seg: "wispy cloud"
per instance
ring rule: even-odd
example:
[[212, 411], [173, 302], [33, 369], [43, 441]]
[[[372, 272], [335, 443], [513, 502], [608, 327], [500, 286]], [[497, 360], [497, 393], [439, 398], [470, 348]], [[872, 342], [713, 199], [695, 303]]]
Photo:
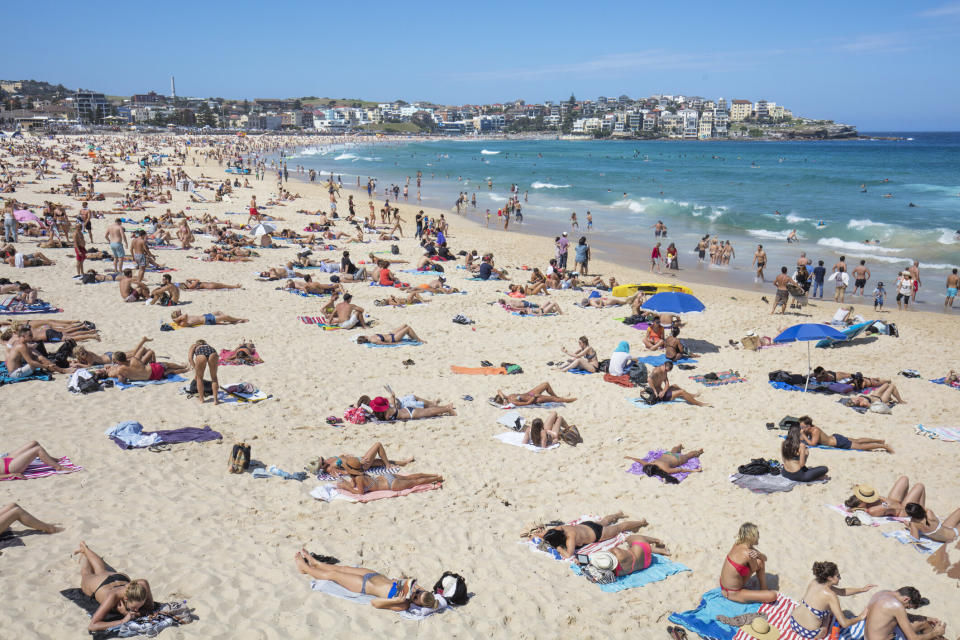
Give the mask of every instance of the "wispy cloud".
[[907, 44], [908, 40], [904, 36], [897, 34], [867, 34], [853, 37], [837, 44], [833, 48], [837, 51], [849, 53], [889, 53], [906, 51], [914, 47]]
[[960, 16], [960, 2], [953, 2], [934, 8], [923, 11], [916, 15], [920, 17], [928, 17]]

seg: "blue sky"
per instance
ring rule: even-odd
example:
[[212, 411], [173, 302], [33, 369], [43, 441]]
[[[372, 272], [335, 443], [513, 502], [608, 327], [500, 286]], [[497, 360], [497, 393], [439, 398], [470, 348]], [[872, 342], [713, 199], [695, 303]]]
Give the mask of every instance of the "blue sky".
[[960, 89], [955, 79], [960, 55], [960, 2], [804, 2], [783, 6], [776, 2], [502, 2], [498, 0], [477, 3], [315, 2], [182, 1], [112, 3], [93, 1], [14, 4], [5, 10], [5, 23], [18, 27], [6, 31], [0, 78], [45, 80], [122, 95], [150, 91], [169, 93], [169, 75], [176, 75], [178, 94], [235, 98], [316, 96], [422, 100], [453, 104], [507, 101], [519, 97], [531, 102], [563, 98], [670, 93], [777, 101], [799, 114], [856, 124], [861, 130], [960, 130]]

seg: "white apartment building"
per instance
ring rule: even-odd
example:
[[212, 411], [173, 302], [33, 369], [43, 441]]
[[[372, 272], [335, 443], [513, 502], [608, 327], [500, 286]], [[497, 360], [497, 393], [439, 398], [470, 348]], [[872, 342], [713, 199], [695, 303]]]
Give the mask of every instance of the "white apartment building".
[[678, 112], [678, 114], [682, 119], [682, 137], [685, 139], [697, 139], [698, 135], [698, 111], [691, 109], [685, 109]]

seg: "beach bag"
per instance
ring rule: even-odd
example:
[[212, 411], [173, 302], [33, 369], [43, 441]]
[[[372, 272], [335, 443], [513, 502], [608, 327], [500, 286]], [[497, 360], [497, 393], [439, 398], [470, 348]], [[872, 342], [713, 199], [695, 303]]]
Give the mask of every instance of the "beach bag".
[[599, 362], [598, 368], [598, 372], [605, 373], [609, 373], [609, 369], [610, 359], [604, 359]]
[[71, 356], [76, 345], [76, 341], [72, 339], [66, 339], [60, 346], [57, 351], [52, 357], [48, 356], [56, 365], [63, 368], [67, 368], [69, 365], [69, 357]]
[[86, 369], [80, 369], [72, 374], [70, 382], [67, 389], [72, 392], [85, 394], [102, 390], [102, 384]]
[[659, 400], [656, 393], [652, 387], [648, 386], [644, 386], [639, 393], [640, 393], [639, 398], [648, 405], [652, 405], [656, 404]]
[[784, 430], [788, 430], [793, 426], [799, 427], [800, 425], [799, 419], [795, 417], [787, 415], [782, 418], [779, 422], [779, 427]]
[[779, 469], [770, 462], [761, 458], [757, 458], [744, 465], [738, 466], [738, 473], [745, 475], [751, 475], [755, 476], [764, 475], [779, 475]]
[[465, 580], [462, 576], [456, 573], [445, 571], [442, 576], [433, 587], [433, 592], [442, 596], [450, 605], [463, 605], [467, 603], [468, 599], [468, 592]]
[[230, 456], [228, 467], [229, 473], [239, 474], [244, 472], [249, 468], [250, 460], [251, 447], [242, 442], [237, 444], [233, 445]]
[[779, 370], [768, 373], [768, 377], [769, 381], [774, 382], [778, 382], [789, 383], [792, 379], [792, 374], [786, 371], [782, 370]]
[[740, 341], [744, 348], [750, 350], [754, 351], [758, 350], [759, 344], [759, 337], [755, 335], [749, 335], [744, 337]]
[[507, 374], [523, 374], [523, 368], [516, 364], [503, 362], [499, 365], [506, 370]]
[[390, 250], [393, 255], [399, 255], [400, 251], [399, 247], [395, 244], [392, 244]]
[[[188, 386], [188, 395], [194, 395], [198, 394], [198, 389], [196, 379], [193, 379]], [[212, 381], [203, 380], [204, 394], [212, 394], [213, 391], [212, 386]]]
[[588, 564], [581, 567], [584, 576], [590, 581], [596, 584], [611, 584], [615, 582], [617, 578], [614, 570], [605, 570], [599, 569], [590, 564]]
[[367, 418], [366, 414], [362, 408], [355, 407], [347, 410], [343, 416], [345, 421], [354, 424], [363, 424], [366, 422]]
[[570, 426], [560, 432], [560, 439], [567, 444], [571, 446], [575, 446], [583, 442], [583, 439], [576, 426]]
[[641, 386], [646, 385], [648, 377], [647, 369], [645, 363], [634, 362], [628, 372], [628, 376], [635, 386]]

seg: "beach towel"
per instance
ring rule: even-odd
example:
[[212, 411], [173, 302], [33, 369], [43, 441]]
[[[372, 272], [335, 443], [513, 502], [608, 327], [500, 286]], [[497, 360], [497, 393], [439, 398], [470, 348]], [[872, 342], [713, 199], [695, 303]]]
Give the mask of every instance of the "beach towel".
[[[376, 598], [372, 596], [359, 594], [346, 589], [335, 582], [331, 581], [312, 579], [310, 589], [358, 604], [368, 604]], [[430, 609], [412, 605], [408, 610], [399, 612], [400, 617], [409, 620], [419, 621], [431, 615], [445, 611], [449, 606], [443, 596], [435, 595], [438, 605], [437, 609]]]
[[[777, 599], [772, 603], [765, 603], [761, 604], [757, 613], [765, 616], [769, 624], [780, 632], [778, 640], [804, 640], [804, 638], [793, 630], [790, 624], [793, 610], [798, 606], [797, 602], [783, 595], [778, 593]], [[755, 640], [753, 636], [739, 628], [734, 635], [732, 640]]]
[[[658, 366], [664, 364], [667, 360], [665, 354], [658, 354], [658, 355], [639, 357], [636, 360], [651, 366]], [[694, 363], [698, 360], [690, 358], [685, 358], [673, 361], [675, 364]]]
[[314, 293], [303, 291], [293, 288], [280, 288], [280, 290], [302, 297], [325, 297], [330, 294], [324, 293]]
[[684, 400], [680, 398], [673, 398], [669, 401], [665, 402], [661, 401], [651, 405], [646, 403], [642, 398], [636, 398], [630, 399], [626, 399], [637, 408], [646, 409], [672, 403], [678, 403], [685, 404]]
[[334, 482], [318, 485], [309, 494], [316, 499], [328, 502], [337, 499], [342, 499], [351, 502], [358, 502], [365, 503], [387, 498], [391, 498], [409, 495], [413, 493], [425, 492], [442, 488], [442, 484], [437, 483], [417, 485], [411, 488], [398, 491], [389, 490], [373, 491], [360, 495], [344, 492], [337, 488]]
[[582, 375], [590, 375], [596, 372], [592, 372], [588, 371], [578, 368], [573, 368], [575, 369], [570, 369], [565, 372], [575, 374]]
[[960, 390], [960, 385], [950, 384], [946, 382], [946, 377], [942, 377], [937, 379], [931, 379], [930, 382], [937, 384], [943, 385], [955, 389]]
[[[154, 637], [166, 628], [188, 624], [198, 619], [188, 607], [185, 600], [166, 603], [157, 603], [157, 608], [153, 614], [138, 618], [102, 631], [90, 632], [90, 636], [95, 640], [104, 640], [110, 638], [126, 638], [138, 636]], [[95, 599], [85, 594], [78, 587], [60, 591], [61, 595], [81, 608], [91, 617], [100, 606]]]
[[746, 382], [747, 379], [730, 370], [716, 373], [717, 379], [715, 380], [707, 380], [704, 375], [689, 376], [691, 379], [706, 386], [711, 387], [737, 383]]
[[467, 367], [451, 365], [450, 369], [454, 373], [469, 375], [507, 375], [507, 370], [502, 367]]
[[[401, 472], [401, 468], [398, 466], [394, 466], [389, 468], [379, 465], [370, 468], [364, 471], [364, 474], [370, 476], [380, 476], [388, 474], [386, 473], [397, 474]], [[324, 471], [321, 471], [316, 474], [316, 478], [321, 481], [336, 481], [338, 478]]]
[[423, 344], [421, 341], [411, 340], [407, 338], [403, 338], [400, 342], [389, 344], [373, 344], [368, 342], [363, 344], [367, 347], [375, 348], [386, 347], [413, 346], [419, 346]]
[[187, 380], [179, 375], [169, 375], [164, 378], [159, 380], [133, 381], [129, 381], [126, 383], [122, 383], [116, 378], [108, 378], [114, 381], [114, 386], [119, 389], [123, 390], [138, 387], [143, 387], [153, 385], [157, 385], [175, 382], [182, 382]]
[[52, 375], [48, 372], [42, 370], [38, 372], [38, 370], [28, 376], [15, 378], [11, 378], [4, 362], [0, 361], [0, 385], [17, 383], [32, 380], [41, 380], [48, 381], [52, 380]]
[[730, 482], [739, 487], [747, 489], [755, 493], [766, 494], [777, 492], [785, 492], [790, 491], [797, 486], [826, 483], [829, 478], [825, 476], [810, 482], [799, 482], [791, 480], [780, 475], [773, 475], [769, 474], [761, 475], [748, 475], [736, 473], [729, 477]]
[[916, 550], [922, 554], [927, 555], [932, 554], [938, 550], [944, 543], [938, 542], [925, 538], [915, 538], [907, 531], [903, 529], [898, 529], [891, 531], [885, 531], [881, 533], [885, 537], [894, 539], [903, 544], [909, 544]]
[[[315, 325], [324, 330], [331, 331], [344, 329], [336, 324], [328, 324], [322, 316], [297, 316], [299, 320], [305, 324], [311, 325]], [[368, 319], [368, 325], [372, 324]]]
[[531, 451], [538, 452], [542, 452], [560, 447], [559, 443], [554, 443], [553, 445], [543, 448], [530, 444], [523, 444], [524, 433], [511, 430], [494, 435], [493, 437], [503, 443], [524, 448]]
[[268, 394], [258, 389], [251, 393], [235, 392], [231, 394], [221, 389], [218, 393], [218, 402], [222, 404], [245, 405], [249, 405], [268, 400], [274, 397], [272, 394]]
[[[612, 593], [626, 590], [665, 580], [669, 576], [685, 571], [691, 571], [691, 569], [664, 556], [653, 553], [651, 564], [648, 568], [618, 578], [612, 583], [599, 585], [601, 590], [608, 593]], [[571, 569], [575, 574], [582, 575], [582, 570], [580, 566], [572, 564]]]
[[615, 376], [608, 373], [605, 373], [603, 377], [604, 381], [628, 388], [632, 388], [635, 386], [627, 373], [619, 376]]
[[19, 301], [15, 301], [10, 297], [0, 304], [0, 315], [19, 315], [62, 312], [62, 309], [56, 308], [51, 305], [47, 302], [38, 302], [29, 304]]
[[116, 424], [104, 433], [123, 450], [134, 448], [144, 448], [159, 444], [177, 444], [187, 442], [204, 442], [222, 439], [222, 434], [213, 430], [207, 424], [202, 428], [190, 427], [152, 432], [143, 431], [142, 424], [131, 421]]
[[[650, 450], [642, 459], [644, 463], [633, 462], [627, 472], [635, 475], [646, 476], [642, 468], [644, 464], [652, 462], [662, 457], [667, 451], [663, 449]], [[700, 462], [698, 457], [689, 460], [678, 468], [692, 470], [700, 468]], [[682, 473], [670, 474], [675, 478], [681, 482], [689, 476], [689, 472]], [[658, 476], [652, 476], [657, 478], [661, 483], [665, 482], [663, 478]]]
[[236, 351], [233, 351], [225, 349], [221, 349], [219, 356], [220, 360], [220, 365], [245, 365], [252, 366], [263, 363], [262, 359], [255, 350], [251, 356], [251, 361], [248, 363], [226, 361], [235, 356]]
[[897, 523], [901, 524], [909, 521], [908, 517], [891, 517], [893, 516], [878, 517], [872, 516], [862, 510], [853, 511], [842, 504], [837, 505], [827, 504], [827, 507], [845, 517], [855, 515], [860, 521], [862, 525], [877, 527], [882, 524]]
[[938, 439], [945, 442], [960, 442], [960, 428], [948, 427], [926, 427], [919, 423], [915, 429], [915, 433], [932, 439]]
[[699, 604], [695, 609], [679, 613], [675, 612], [668, 617], [669, 621], [680, 625], [704, 638], [709, 638], [715, 640], [732, 640], [739, 629], [718, 621], [717, 616], [732, 617], [759, 612], [760, 604], [743, 604], [734, 602], [722, 596], [719, 588], [708, 591], [704, 594]]
[[60, 457], [57, 462], [64, 468], [58, 471], [46, 464], [38, 458], [31, 462], [22, 473], [22, 478], [7, 477], [3, 480], [35, 479], [53, 475], [58, 475], [72, 473], [78, 471], [83, 470], [83, 467], [74, 465], [68, 457]]

